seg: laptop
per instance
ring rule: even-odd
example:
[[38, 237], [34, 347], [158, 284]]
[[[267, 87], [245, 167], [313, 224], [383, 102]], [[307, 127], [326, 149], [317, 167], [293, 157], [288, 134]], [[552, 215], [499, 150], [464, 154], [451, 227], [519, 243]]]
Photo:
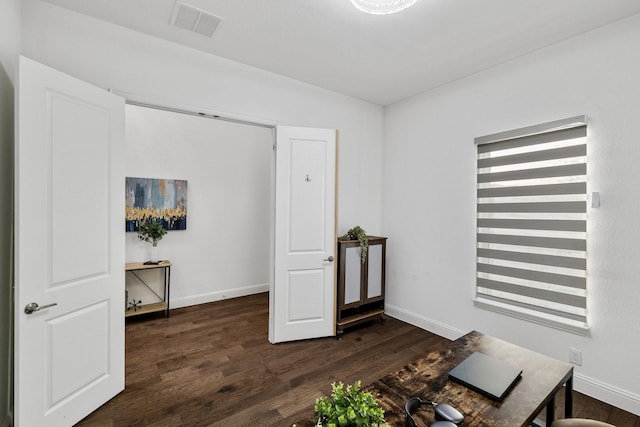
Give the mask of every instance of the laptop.
[[516, 384], [520, 379], [523, 371], [503, 361], [478, 352], [475, 352], [450, 371], [448, 375], [450, 379], [496, 401], [502, 401], [507, 394]]

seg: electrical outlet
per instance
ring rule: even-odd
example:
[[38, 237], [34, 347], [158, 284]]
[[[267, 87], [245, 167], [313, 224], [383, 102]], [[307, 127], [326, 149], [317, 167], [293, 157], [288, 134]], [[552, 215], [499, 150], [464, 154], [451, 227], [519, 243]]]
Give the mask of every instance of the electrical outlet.
[[581, 366], [582, 364], [582, 354], [581, 350], [574, 348], [570, 348], [569, 351], [569, 362], [575, 365]]

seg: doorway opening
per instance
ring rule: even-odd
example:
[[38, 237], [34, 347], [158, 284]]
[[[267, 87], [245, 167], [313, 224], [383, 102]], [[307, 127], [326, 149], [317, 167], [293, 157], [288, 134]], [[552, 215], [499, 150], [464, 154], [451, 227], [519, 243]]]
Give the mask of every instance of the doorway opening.
[[[187, 180], [187, 230], [171, 231], [159, 242], [159, 258], [169, 260], [173, 265], [171, 273], [170, 308], [177, 308], [269, 291], [272, 276], [274, 173], [274, 157], [275, 131], [273, 126], [209, 114], [156, 106], [128, 101], [126, 106], [125, 173], [127, 177]], [[156, 280], [151, 276], [160, 274], [159, 270], [144, 272], [153, 288], [148, 289], [132, 278], [127, 277], [128, 300], [153, 301], [162, 290], [162, 280]], [[126, 234], [125, 253], [126, 262], [142, 262], [146, 260], [150, 244], [139, 240], [135, 231]]]

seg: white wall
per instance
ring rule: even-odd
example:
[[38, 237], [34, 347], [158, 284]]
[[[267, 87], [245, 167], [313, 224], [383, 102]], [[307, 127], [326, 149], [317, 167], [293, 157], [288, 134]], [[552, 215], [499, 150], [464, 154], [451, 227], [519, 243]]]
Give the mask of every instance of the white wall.
[[280, 76], [170, 43], [81, 15], [35, 0], [23, 0], [23, 54], [57, 69], [99, 86], [155, 99], [165, 103], [222, 113], [229, 113], [281, 124], [326, 128], [335, 128], [339, 130], [340, 181], [338, 231], [343, 232], [357, 224], [374, 234], [380, 231], [380, 199], [382, 120], [383, 111], [381, 107]]
[[14, 87], [16, 80], [15, 71], [20, 44], [20, 0], [7, 0], [0, 2], [0, 426], [6, 427], [12, 425], [12, 334], [13, 317], [12, 292], [12, 277], [13, 193], [14, 95]]
[[[640, 198], [636, 193], [640, 175], [638, 164], [640, 157], [640, 14], [628, 19], [605, 27], [388, 107], [385, 113], [383, 188], [383, 233], [389, 236], [387, 255], [388, 310], [394, 315], [450, 337], [475, 329], [566, 361], [570, 346], [583, 350], [583, 366], [576, 367], [576, 389], [640, 415], [640, 338]], [[475, 268], [475, 155], [474, 137], [573, 116], [588, 114], [588, 191], [601, 191], [602, 208], [589, 210], [588, 247], [588, 304], [590, 335], [583, 337], [536, 325], [473, 307]]]
[[[132, 177], [183, 179], [188, 181], [187, 215], [187, 229], [183, 231], [170, 231], [158, 244], [160, 258], [172, 260], [171, 307], [178, 307], [269, 290], [272, 213], [271, 189], [273, 129], [228, 122], [129, 105], [126, 109], [126, 175]], [[126, 239], [126, 262], [139, 262], [148, 260], [150, 244], [139, 240], [136, 232], [129, 232]], [[128, 274], [127, 281], [130, 299], [140, 299], [144, 302], [154, 302], [153, 295]], [[159, 282], [157, 271], [147, 273], [143, 279], [153, 286]]]

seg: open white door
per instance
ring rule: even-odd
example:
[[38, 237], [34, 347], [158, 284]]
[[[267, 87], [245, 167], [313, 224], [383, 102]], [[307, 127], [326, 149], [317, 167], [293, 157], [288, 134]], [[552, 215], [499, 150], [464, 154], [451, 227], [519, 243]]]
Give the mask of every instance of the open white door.
[[15, 422], [17, 427], [49, 426], [71, 426], [93, 411], [124, 388], [124, 99], [21, 56], [19, 63], [17, 102], [16, 189], [15, 370]]
[[273, 343], [335, 335], [335, 256], [336, 236], [335, 223], [336, 201], [336, 130], [278, 126], [277, 131], [275, 216], [274, 285], [270, 294], [270, 323], [269, 340]]

